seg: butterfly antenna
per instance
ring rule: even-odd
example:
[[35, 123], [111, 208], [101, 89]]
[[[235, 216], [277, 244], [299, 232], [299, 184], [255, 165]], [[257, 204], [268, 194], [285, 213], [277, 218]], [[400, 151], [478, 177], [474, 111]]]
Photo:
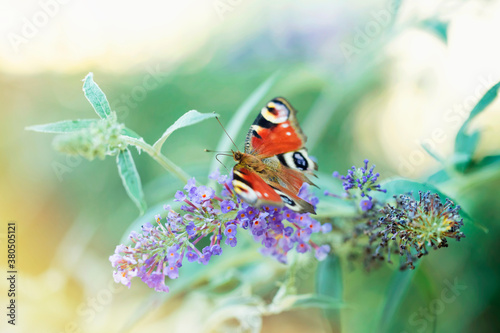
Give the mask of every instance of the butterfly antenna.
[[230, 151], [218, 151], [214, 150], [204, 149], [205, 152], [213, 153], [228, 154], [227, 156], [232, 156], [232, 154], [230, 155], [228, 155], [232, 152]]
[[219, 154], [221, 153], [218, 154], [217, 153], [215, 157], [218, 162], [226, 169], [229, 174], [230, 172], [230, 171], [226, 166], [226, 165], [221, 162], [218, 157], [220, 155], [222, 155], [229, 156], [225, 154]]
[[226, 134], [230, 140], [239, 152], [239, 148], [238, 147], [233, 140], [230, 135], [229, 135], [224, 127], [220, 121], [218, 117], [215, 117]]

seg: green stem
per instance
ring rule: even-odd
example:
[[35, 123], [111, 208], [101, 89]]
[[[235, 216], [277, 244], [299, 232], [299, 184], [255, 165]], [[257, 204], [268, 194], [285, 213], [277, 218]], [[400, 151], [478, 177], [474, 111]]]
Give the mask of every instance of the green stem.
[[187, 182], [191, 177], [187, 173], [174, 163], [162, 154], [157, 151], [150, 145], [144, 141], [132, 137], [126, 136], [122, 136], [127, 144], [133, 145], [141, 149], [147, 153], [157, 162], [167, 170], [173, 174], [183, 182]]

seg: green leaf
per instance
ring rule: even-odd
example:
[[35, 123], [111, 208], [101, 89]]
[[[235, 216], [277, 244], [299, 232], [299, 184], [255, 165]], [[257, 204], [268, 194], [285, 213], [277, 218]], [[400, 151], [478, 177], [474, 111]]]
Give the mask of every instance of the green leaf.
[[479, 142], [480, 134], [477, 130], [469, 135], [459, 135], [457, 134], [455, 142], [455, 148], [456, 152], [453, 157], [453, 161], [455, 162], [455, 167], [457, 171], [464, 173], [468, 168], [472, 162], [472, 158], [475, 151]]
[[433, 273], [433, 269], [428, 266], [430, 265], [422, 265], [416, 272], [413, 281], [413, 285], [415, 286], [416, 290], [422, 299], [428, 304], [433, 300], [440, 296], [434, 281]]
[[[316, 274], [316, 294], [333, 299], [334, 299], [339, 303], [341, 303], [343, 298], [342, 295], [343, 290], [342, 271], [339, 259], [336, 255], [330, 254], [327, 258], [319, 263]], [[325, 309], [323, 312], [331, 326], [332, 331], [341, 332], [340, 311], [337, 309]]]
[[84, 80], [83, 89], [85, 96], [91, 104], [98, 115], [103, 119], [107, 118], [111, 114], [111, 109], [109, 104], [105, 95], [99, 87], [93, 80], [93, 73], [89, 73]]
[[433, 184], [437, 184], [445, 182], [451, 179], [450, 175], [448, 173], [445, 169], [441, 169], [427, 178], [427, 181]]
[[117, 164], [119, 173], [127, 193], [137, 206], [142, 214], [145, 212], [146, 208], [146, 201], [145, 203], [140, 177], [138, 173], [133, 159], [131, 153], [129, 149], [125, 149], [117, 155]]
[[[265, 81], [255, 90], [252, 93], [240, 106], [236, 111], [230, 121], [225, 127], [228, 135], [232, 138], [235, 138], [240, 131], [247, 117], [270, 89], [274, 84], [280, 72], [281, 71], [277, 71]], [[224, 133], [221, 137], [217, 146], [216, 151], [226, 151], [230, 150], [232, 143], [228, 136]], [[209, 170], [209, 175], [217, 169], [219, 162], [214, 158]], [[221, 155], [219, 159], [222, 163], [226, 158], [226, 156]], [[209, 181], [209, 186], [214, 186], [215, 180]]]
[[395, 271], [388, 285], [385, 299], [385, 303], [380, 313], [379, 317], [378, 332], [382, 333], [389, 332], [393, 322], [396, 318], [395, 315], [403, 300], [412, 279], [418, 266], [417, 264], [415, 270]]
[[[288, 309], [303, 308], [320, 308], [325, 310], [325, 312], [333, 312], [332, 309], [338, 309], [344, 306], [344, 305], [338, 298], [325, 295], [308, 294], [304, 295], [289, 295], [285, 297], [293, 302]], [[333, 311], [337, 313], [339, 311]]]
[[421, 146], [428, 154], [438, 162], [442, 164], [444, 163], [444, 160], [441, 156], [437, 155], [439, 154], [432, 149], [429, 144], [425, 143], [424, 142]]
[[84, 119], [80, 120], [71, 120], [61, 121], [53, 123], [29, 126], [24, 129], [38, 132], [51, 133], [66, 133], [78, 131], [89, 127], [93, 124], [97, 123], [100, 120], [96, 119]]
[[153, 146], [156, 151], [160, 151], [162, 146], [165, 141], [170, 135], [171, 133], [180, 128], [187, 127], [208, 119], [218, 117], [218, 114], [214, 113], [201, 113], [192, 109], [183, 115], [169, 127]]
[[462, 157], [455, 164], [456, 169], [461, 172], [465, 172], [470, 164], [471, 164], [472, 158], [478, 144], [480, 135], [479, 131], [477, 131], [467, 134], [467, 129], [470, 123], [473, 119], [475, 117], [487, 108], [496, 98], [498, 94], [498, 90], [500, 87], [500, 82], [499, 82], [488, 90], [478, 103], [475, 105], [468, 118], [457, 133], [455, 141], [455, 155]]
[[302, 123], [302, 128], [305, 134], [307, 132], [307, 146], [309, 150], [312, 150], [326, 133], [332, 132], [330, 121], [336, 114], [340, 110], [339, 106], [344, 99], [345, 93], [337, 90], [344, 89], [336, 86], [329, 85], [320, 94], [311, 107]]
[[434, 18], [430, 19], [428, 19], [421, 22], [421, 26], [425, 29], [426, 29], [433, 33], [445, 43], [447, 43], [447, 36], [448, 22], [444, 22]]
[[409, 192], [415, 194], [419, 191], [425, 192], [430, 191], [444, 196], [436, 187], [428, 183], [404, 179], [394, 179], [387, 182], [382, 182], [380, 187], [387, 190], [386, 194], [375, 193], [374, 195], [386, 197], [384, 201], [393, 197], [393, 195], [406, 194]]
[[478, 162], [471, 165], [471, 171], [476, 170], [482, 169], [483, 168], [492, 166], [496, 164], [500, 164], [500, 155], [488, 155], [483, 158], [479, 161]]
[[142, 139], [142, 137], [134, 131], [126, 127], [124, 127], [121, 132], [121, 134], [127, 136], [138, 139]]

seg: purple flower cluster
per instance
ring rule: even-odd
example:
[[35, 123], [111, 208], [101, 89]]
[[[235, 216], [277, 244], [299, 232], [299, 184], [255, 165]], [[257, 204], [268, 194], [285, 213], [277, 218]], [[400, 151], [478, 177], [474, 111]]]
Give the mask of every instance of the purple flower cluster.
[[[250, 232], [254, 239], [263, 245], [262, 253], [273, 257], [283, 263], [287, 263], [287, 253], [293, 249], [301, 254], [313, 250], [317, 259], [322, 261], [330, 251], [329, 245], [318, 245], [311, 240], [311, 234], [331, 231], [331, 224], [321, 224], [310, 217], [309, 213], [299, 214], [285, 208], [265, 206], [260, 208], [251, 207], [237, 198], [232, 189], [231, 179], [216, 172], [209, 177], [218, 181], [223, 187], [219, 198], [211, 187], [197, 186], [194, 178], [189, 180], [183, 191], [178, 191], [175, 195], [175, 201], [182, 203], [181, 214], [166, 206], [167, 215], [164, 224], [160, 215], [155, 216], [157, 222], [154, 226], [149, 223], [143, 226], [140, 233], [132, 232], [129, 239], [135, 244], [131, 246], [119, 245], [110, 259], [115, 270], [114, 275], [115, 281], [130, 286], [132, 278], [136, 276], [156, 291], [168, 291], [164, 278], [177, 279], [184, 259], [206, 265], [214, 255], [222, 255], [222, 245], [233, 247], [237, 245], [237, 235], [239, 228]], [[309, 185], [305, 183], [298, 195], [315, 206], [319, 200], [308, 191]], [[209, 238], [209, 244], [200, 249], [199, 241]]]
[[[358, 203], [362, 211], [367, 211], [373, 208], [373, 199], [370, 195], [371, 190], [386, 193], [386, 190], [381, 188], [381, 187], [377, 182], [380, 173], [373, 173], [375, 166], [375, 164], [368, 168], [369, 159], [364, 159], [364, 167], [357, 168], [353, 166], [348, 170], [347, 175], [340, 175], [337, 171], [333, 172], [333, 177], [337, 178], [343, 181], [343, 188], [345, 191], [343, 198], [349, 198], [354, 199], [358, 197], [354, 194], [358, 191], [362, 200]], [[325, 191], [325, 195], [338, 197], [338, 196], [327, 191]]]
[[381, 216], [377, 223], [372, 225], [367, 233], [370, 237], [370, 245], [377, 245], [373, 255], [374, 259], [378, 257], [382, 258], [382, 253], [386, 251], [390, 262], [391, 246], [390, 241], [393, 240], [395, 252], [399, 251], [399, 255], [406, 258], [406, 263], [402, 264], [401, 269], [409, 268], [414, 270], [414, 262], [419, 258], [428, 254], [427, 248], [430, 247], [436, 250], [441, 248], [448, 247], [447, 239], [454, 239], [458, 241], [466, 236], [459, 230], [463, 224], [463, 220], [459, 212], [461, 206], [456, 206], [448, 197], [443, 204], [439, 194], [428, 192], [419, 192], [418, 200], [409, 195], [400, 195], [396, 197], [396, 207], [387, 204], [380, 212]]
[[353, 216], [345, 219], [352, 223], [345, 223], [345, 231], [344, 242], [350, 241], [352, 246], [348, 257], [352, 260], [362, 258], [366, 270], [377, 268], [386, 259], [391, 263], [391, 255], [399, 255], [405, 262], [401, 265], [401, 269], [414, 268], [414, 262], [424, 255], [428, 254], [428, 248], [438, 249], [448, 246], [448, 239], [454, 238], [458, 240], [466, 236], [459, 230], [463, 223], [459, 213], [460, 207], [455, 205], [451, 200], [447, 199], [443, 202], [438, 194], [429, 192], [424, 193], [420, 192], [417, 200], [410, 194], [402, 194], [394, 196], [397, 205], [393, 206], [392, 200], [388, 202], [382, 202], [369, 195], [372, 191], [387, 192], [377, 183], [379, 174], [373, 172], [375, 166], [368, 167], [368, 160], [364, 160], [364, 167], [357, 168], [353, 166], [344, 177], [334, 171], [333, 176], [343, 181], [344, 194], [340, 196], [326, 191], [324, 195], [350, 200], [359, 205], [360, 211], [353, 212]]

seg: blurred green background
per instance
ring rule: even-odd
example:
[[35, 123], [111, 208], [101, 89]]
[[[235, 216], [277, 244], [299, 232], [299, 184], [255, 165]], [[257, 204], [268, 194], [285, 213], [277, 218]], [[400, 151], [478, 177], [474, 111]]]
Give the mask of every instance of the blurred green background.
[[[439, 164], [420, 147], [425, 142], [444, 160], [452, 153], [455, 134], [479, 98], [500, 79], [498, 35], [500, 18], [500, 1], [284, 1], [144, 1], [96, 1], [32, 1], [1, 3], [0, 94], [2, 114], [0, 151], [1, 231], [1, 242], [5, 245], [7, 221], [18, 221], [19, 323], [13, 329], [2, 319], [1, 332], [144, 332], [153, 330], [175, 332], [226, 332], [227, 311], [237, 313], [238, 307], [223, 308], [221, 300], [230, 295], [236, 299], [256, 294], [267, 300], [277, 289], [276, 281], [284, 280], [286, 267], [256, 253], [245, 267], [214, 270], [207, 280], [193, 282], [166, 296], [160, 296], [139, 281], [133, 281], [131, 290], [113, 284], [109, 258], [129, 226], [138, 218], [137, 209], [124, 192], [113, 158], [91, 161], [56, 153], [51, 146], [52, 136], [23, 130], [26, 126], [96, 116], [82, 92], [82, 79], [91, 71], [121, 120], [152, 144], [176, 119], [189, 110], [220, 113], [222, 123], [227, 124], [243, 101], [272, 74], [277, 79], [259, 105], [276, 96], [286, 97], [299, 111], [299, 121], [309, 138], [308, 147], [325, 179], [335, 170], [342, 171], [368, 157], [384, 178], [401, 177], [424, 179], [439, 169]], [[424, 258], [388, 330], [392, 332], [492, 332], [500, 324], [499, 253], [500, 168], [494, 164], [486, 174], [462, 175], [443, 184], [442, 189], [457, 200], [488, 232], [468, 223], [463, 228], [467, 238]], [[372, 332], [390, 286], [394, 267], [389, 265], [368, 274], [342, 258], [345, 308], [341, 314], [343, 332]], [[163, 147], [164, 154], [203, 183], [215, 156], [202, 151], [215, 148], [223, 133], [218, 123], [210, 120], [175, 132]], [[163, 206], [182, 185], [145, 154], [134, 152], [151, 216], [161, 211]], [[329, 332], [329, 328], [318, 309], [290, 311], [263, 317], [262, 332]], [[482, 132], [476, 158], [499, 152], [500, 104], [496, 101], [471, 124]], [[305, 267], [300, 292], [314, 291], [314, 267]], [[237, 260], [250, 242], [226, 252], [216, 261]], [[450, 303], [441, 301], [449, 283], [464, 286]], [[239, 147], [260, 106], [247, 118], [242, 131], [234, 138]], [[219, 282], [228, 276], [237, 286]], [[6, 280], [0, 278], [4, 303]], [[194, 268], [179, 278], [200, 273]], [[437, 315], [426, 318], [426, 309]], [[320, 189], [333, 189], [325, 182]]]

